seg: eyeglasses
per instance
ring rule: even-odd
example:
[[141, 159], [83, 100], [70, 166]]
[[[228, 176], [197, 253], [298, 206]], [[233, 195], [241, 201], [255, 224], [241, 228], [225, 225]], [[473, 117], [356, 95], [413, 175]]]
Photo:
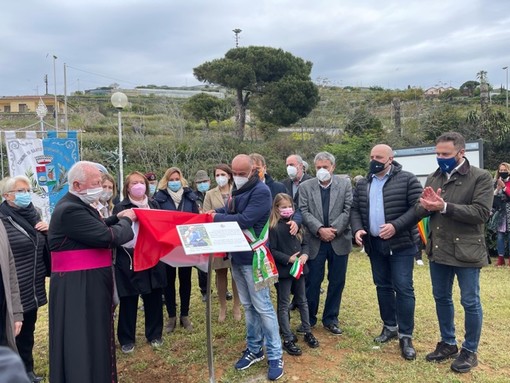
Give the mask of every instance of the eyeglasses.
[[13, 190], [6, 192], [9, 193], [30, 193], [33, 191], [30, 189], [15, 189], [17, 190]]

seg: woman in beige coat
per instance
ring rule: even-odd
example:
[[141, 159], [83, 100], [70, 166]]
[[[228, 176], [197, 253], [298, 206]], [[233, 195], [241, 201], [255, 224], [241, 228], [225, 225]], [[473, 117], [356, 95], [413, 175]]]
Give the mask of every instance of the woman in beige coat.
[[[206, 193], [203, 206], [203, 211], [208, 211], [223, 207], [227, 204], [231, 196], [233, 177], [231, 168], [225, 164], [219, 164], [214, 169], [214, 174], [217, 186]], [[228, 285], [227, 276], [228, 270], [231, 266], [231, 262], [226, 253], [224, 258], [215, 257], [213, 267], [216, 271], [216, 282], [217, 290], [220, 306], [218, 321], [221, 322], [225, 321], [226, 315], [226, 296]], [[241, 320], [240, 302], [236, 286], [232, 277], [233, 301], [233, 315], [235, 320]]]
[[15, 337], [20, 333], [23, 319], [23, 314], [17, 277], [13, 255], [9, 243], [6, 231], [2, 222], [0, 220], [0, 267], [2, 279], [0, 289], [0, 307], [2, 311], [0, 314], [0, 345], [8, 346], [12, 349], [17, 351]]

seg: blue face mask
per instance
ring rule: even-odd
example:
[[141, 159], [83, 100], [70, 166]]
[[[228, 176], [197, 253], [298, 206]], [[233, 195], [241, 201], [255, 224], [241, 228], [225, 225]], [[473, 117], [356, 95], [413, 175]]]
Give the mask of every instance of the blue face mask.
[[437, 158], [437, 162], [439, 166], [439, 167], [443, 173], [451, 173], [453, 169], [457, 166], [457, 162], [455, 156], [454, 157], [448, 158]]
[[152, 184], [149, 184], [150, 194], [151, 196], [155, 194], [156, 190], [156, 185]]
[[181, 187], [181, 181], [169, 181], [167, 184], [169, 189], [174, 192], [178, 191]]
[[197, 185], [197, 190], [200, 192], [204, 193], [208, 191], [210, 187], [210, 186], [209, 182], [203, 182], [198, 184]]
[[30, 204], [32, 200], [32, 196], [29, 192], [25, 192], [19, 193], [18, 191], [15, 195], [14, 204], [19, 207], [21, 208], [25, 208]]

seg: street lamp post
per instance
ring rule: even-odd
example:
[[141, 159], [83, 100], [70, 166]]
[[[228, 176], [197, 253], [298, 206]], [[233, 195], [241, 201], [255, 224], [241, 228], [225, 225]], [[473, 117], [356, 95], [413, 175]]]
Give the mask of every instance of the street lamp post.
[[55, 117], [55, 128], [58, 133], [58, 105], [57, 94], [56, 75], [56, 62], [57, 56], [53, 55], [53, 61], [54, 81], [54, 99], [55, 105], [54, 109]]
[[508, 81], [508, 66], [506, 66], [501, 69], [506, 70], [506, 104], [507, 114], [508, 112], [509, 104], [509, 100]]
[[122, 191], [123, 189], [123, 157], [122, 134], [122, 122], [121, 111], [127, 106], [128, 102], [128, 98], [124, 93], [120, 92], [115, 92], [111, 97], [111, 102], [114, 107], [118, 110], [118, 138], [119, 168], [119, 190]]

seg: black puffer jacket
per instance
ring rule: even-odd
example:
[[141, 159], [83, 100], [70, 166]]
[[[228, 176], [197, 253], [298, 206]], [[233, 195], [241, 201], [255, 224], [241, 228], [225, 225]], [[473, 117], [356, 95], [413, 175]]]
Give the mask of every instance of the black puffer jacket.
[[[416, 225], [419, 219], [415, 212], [414, 206], [419, 200], [423, 189], [420, 183], [414, 174], [402, 170], [402, 166], [397, 162], [393, 161], [389, 178], [384, 185], [383, 190], [385, 222], [390, 223], [394, 226], [396, 233], [393, 237], [388, 240], [392, 250], [406, 249], [416, 244], [413, 234], [413, 229]], [[371, 173], [365, 178], [361, 179], [355, 187], [353, 197], [353, 203], [351, 209], [351, 224], [353, 233], [363, 229], [368, 233], [364, 238], [364, 243], [368, 254], [370, 250], [369, 209], [369, 196], [371, 183], [373, 178]]]
[[0, 213], [0, 218], [3, 221], [14, 257], [22, 305], [25, 313], [47, 304], [47, 298], [45, 286], [46, 268], [44, 262], [44, 252], [48, 251], [47, 242], [47, 236], [38, 231], [33, 235], [30, 234], [14, 221], [12, 217]]

